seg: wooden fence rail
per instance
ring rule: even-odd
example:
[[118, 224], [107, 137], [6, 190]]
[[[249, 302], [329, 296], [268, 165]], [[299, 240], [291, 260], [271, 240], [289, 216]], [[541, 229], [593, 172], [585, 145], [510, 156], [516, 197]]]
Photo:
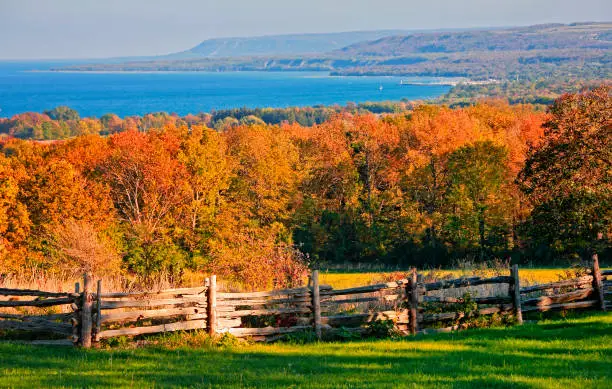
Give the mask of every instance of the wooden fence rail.
[[[23, 331], [40, 334], [39, 338], [36, 342], [40, 344], [75, 344], [81, 339], [78, 332], [80, 320], [80, 316], [78, 310], [81, 305], [82, 296], [78, 291], [74, 293], [68, 292], [50, 292], [37, 290], [0, 288], [0, 330]], [[64, 311], [60, 313], [52, 313], [53, 310]]]
[[[427, 283], [419, 282], [421, 278], [413, 268], [406, 279], [372, 285], [341, 289], [319, 284], [319, 272], [314, 270], [307, 287], [268, 291], [235, 293], [217, 292], [216, 276], [208, 277], [203, 286], [134, 293], [104, 292], [102, 282], [98, 281], [95, 293], [92, 279], [85, 274], [82, 292], [77, 282], [74, 293], [50, 292], [34, 290], [0, 288], [0, 330], [42, 332], [52, 334], [52, 343], [62, 342], [89, 347], [103, 339], [196, 329], [205, 330], [212, 335], [224, 333], [270, 342], [288, 334], [310, 330], [320, 339], [326, 335], [342, 332], [364, 333], [376, 321], [392, 321], [397, 330], [409, 334], [453, 331], [468, 326], [470, 319], [489, 317], [493, 315], [513, 317], [520, 325], [524, 313], [576, 309], [597, 309], [605, 311], [610, 307], [612, 294], [612, 271], [599, 269], [598, 257], [594, 255], [590, 274], [557, 282], [521, 287], [518, 266], [512, 266], [509, 276], [460, 278]], [[42, 309], [63, 309], [61, 313], [32, 313]]]

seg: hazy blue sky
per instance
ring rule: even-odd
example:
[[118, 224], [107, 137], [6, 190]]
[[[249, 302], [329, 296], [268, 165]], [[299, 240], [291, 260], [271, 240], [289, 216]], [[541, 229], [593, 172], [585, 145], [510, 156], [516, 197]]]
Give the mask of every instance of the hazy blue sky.
[[248, 36], [291, 33], [384, 29], [418, 29], [521, 25], [553, 22], [598, 21], [612, 20], [612, 0], [339, 0], [69, 0], [0, 0], [0, 58], [86, 58], [118, 56], [163, 54], [187, 49], [208, 38], [234, 36]]

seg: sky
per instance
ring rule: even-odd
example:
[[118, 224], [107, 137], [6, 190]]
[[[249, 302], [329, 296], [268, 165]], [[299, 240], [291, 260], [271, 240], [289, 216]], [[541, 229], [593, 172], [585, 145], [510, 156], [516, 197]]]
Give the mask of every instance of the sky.
[[0, 59], [26, 59], [99, 58], [166, 54], [186, 50], [209, 38], [239, 36], [253, 36], [292, 33], [308, 33], [387, 29], [421, 29], [462, 28], [527, 25], [556, 22], [565, 23], [584, 21], [612, 21], [612, 0], [337, 0], [59, 0], [0, 0]]

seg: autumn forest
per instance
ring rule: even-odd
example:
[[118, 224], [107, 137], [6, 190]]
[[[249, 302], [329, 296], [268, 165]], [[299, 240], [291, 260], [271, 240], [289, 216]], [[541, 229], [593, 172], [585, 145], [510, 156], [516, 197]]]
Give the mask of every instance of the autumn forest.
[[[398, 113], [335, 112], [325, 120], [304, 126], [295, 121], [269, 125], [260, 120], [223, 123], [213, 130], [195, 116], [188, 120], [170, 115], [155, 117], [147, 124], [111, 116], [101, 119], [72, 118], [60, 112], [44, 121], [52, 128], [84, 126], [79, 136], [57, 141], [36, 141], [4, 137], [0, 145], [0, 275], [41, 273], [67, 277], [86, 270], [103, 275], [128, 274], [144, 281], [162, 275], [178, 283], [186, 274], [205, 271], [260, 288], [288, 286], [309, 268], [331, 263], [373, 263], [397, 266], [443, 267], [466, 259], [477, 262], [502, 260], [543, 265], [563, 264], [597, 250], [602, 258], [609, 256], [612, 236], [611, 112], [610, 86], [561, 97], [546, 111], [493, 99], [462, 108], [451, 108], [441, 105], [419, 105]], [[100, 135], [103, 126], [109, 134]]]

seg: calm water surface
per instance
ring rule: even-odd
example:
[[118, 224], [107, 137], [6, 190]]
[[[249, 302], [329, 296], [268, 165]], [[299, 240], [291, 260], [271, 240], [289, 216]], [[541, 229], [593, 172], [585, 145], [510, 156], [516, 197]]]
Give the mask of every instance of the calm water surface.
[[277, 107], [345, 104], [349, 102], [355, 102], [434, 98], [447, 92], [451, 87], [437, 85], [413, 86], [399, 85], [400, 77], [335, 77], [319, 72], [240, 72], [222, 73], [200, 72], [108, 73], [62, 73], [45, 71], [58, 63], [34, 63], [0, 62], [0, 117], [9, 117], [15, 114], [31, 111], [39, 112], [63, 105], [74, 108], [83, 116], [99, 116], [111, 112], [123, 117], [161, 111], [183, 115], [222, 109], [244, 107]]

